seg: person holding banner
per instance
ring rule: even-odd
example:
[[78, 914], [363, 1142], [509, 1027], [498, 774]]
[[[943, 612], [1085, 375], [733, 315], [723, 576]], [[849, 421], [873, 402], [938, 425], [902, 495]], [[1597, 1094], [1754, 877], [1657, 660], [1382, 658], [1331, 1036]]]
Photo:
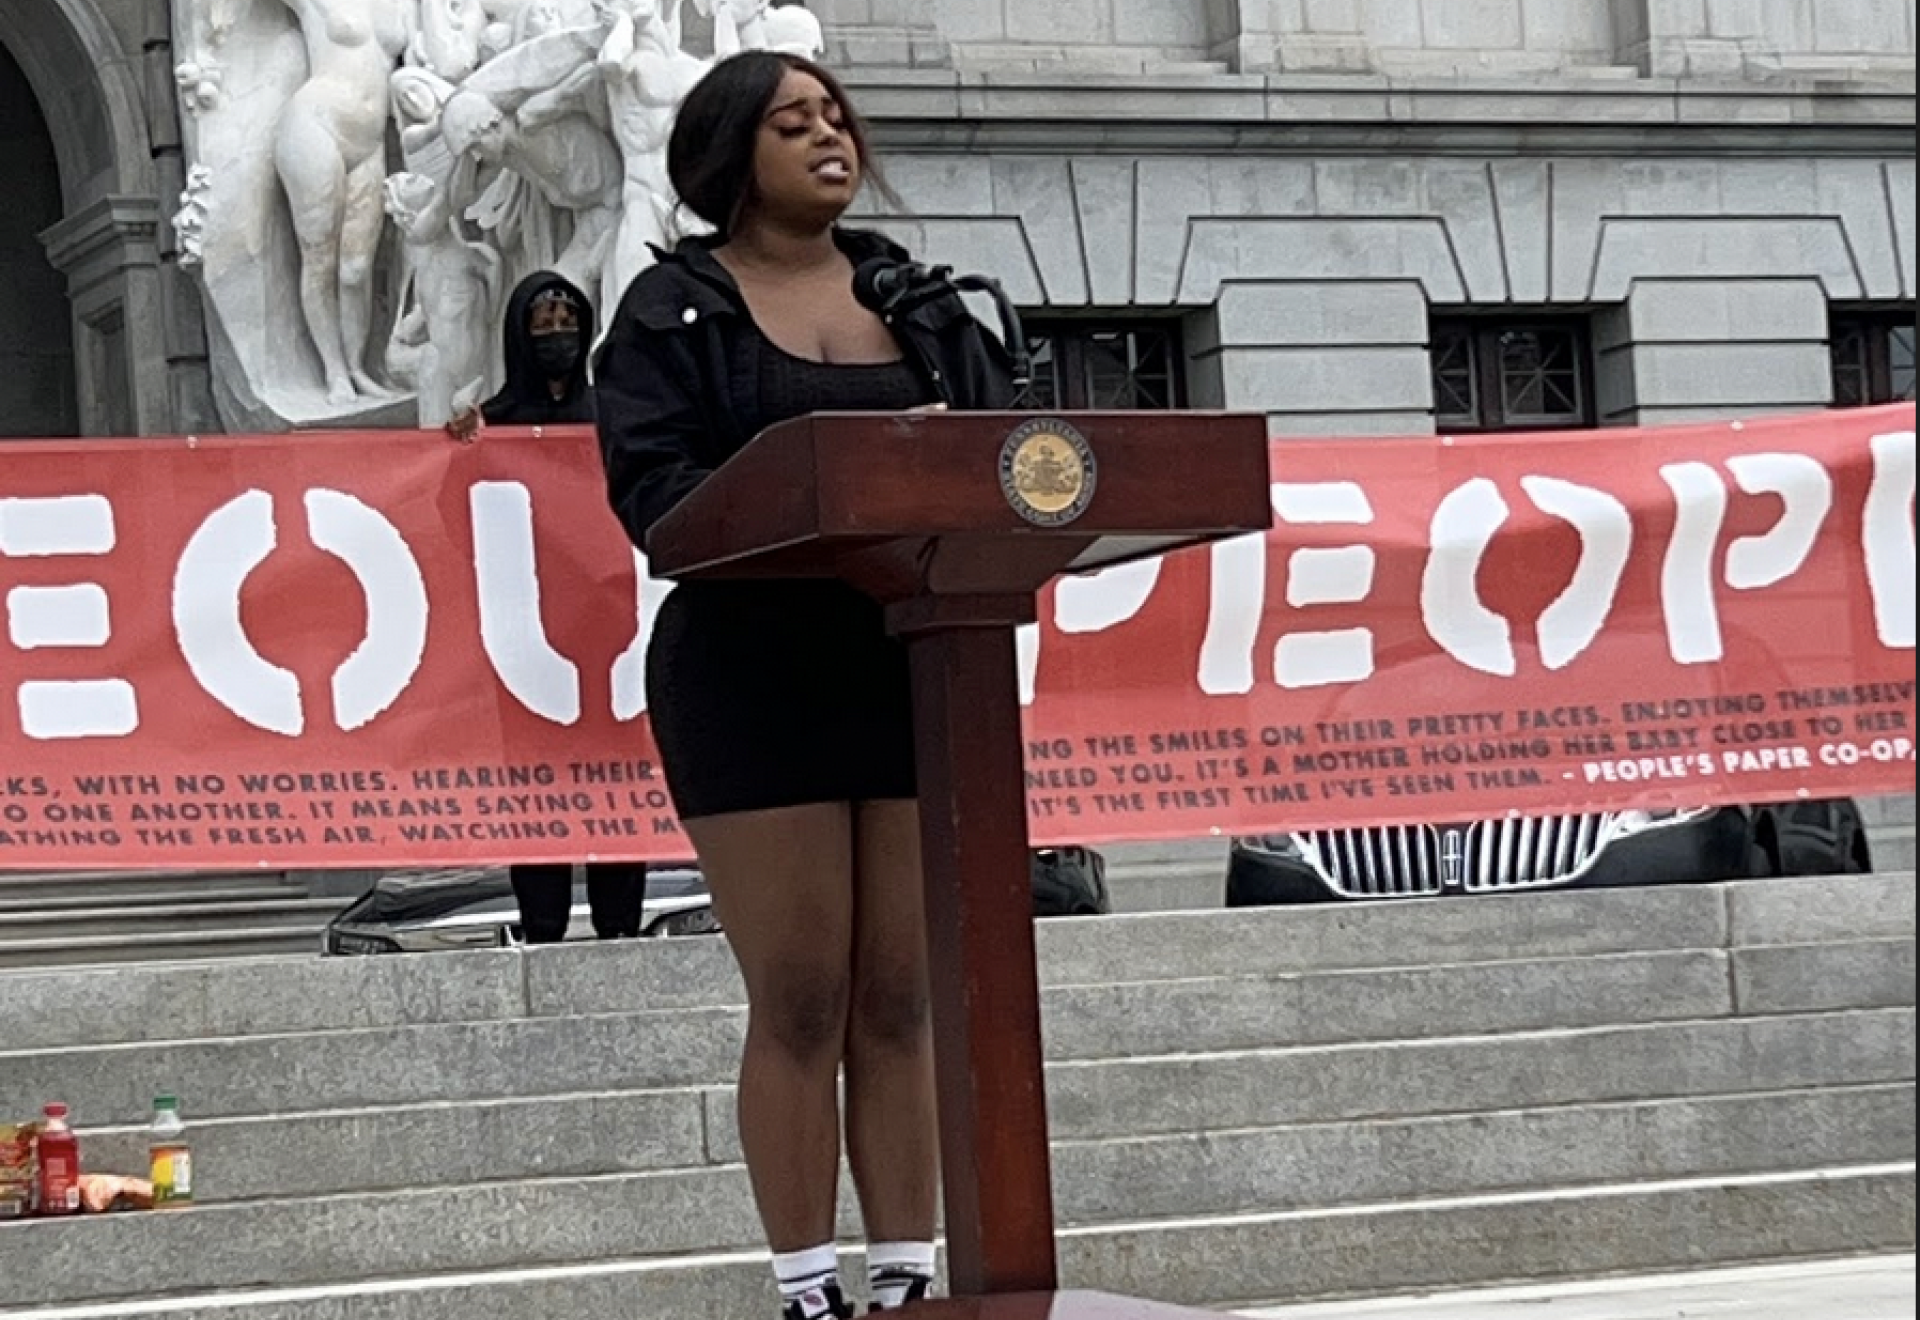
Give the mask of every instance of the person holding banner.
[[[522, 281], [510, 297], [504, 325], [505, 383], [500, 391], [477, 408], [464, 409], [448, 426], [455, 438], [470, 444], [485, 425], [511, 426], [589, 424], [595, 417], [593, 389], [589, 382], [587, 345], [591, 343], [595, 318], [590, 300], [574, 285], [554, 272], [539, 272]], [[572, 866], [564, 864], [518, 864], [508, 868], [527, 945], [559, 944], [567, 938], [572, 912]], [[640, 936], [647, 882], [645, 864], [612, 862], [586, 865], [588, 901], [595, 935], [602, 940], [636, 938]]]
[[[839, 582], [682, 583], [663, 603], [648, 653], [649, 707], [667, 781], [745, 980], [751, 1010], [737, 1105], [743, 1146], [788, 1320], [849, 1316], [834, 1244], [842, 1120], [838, 1084], [844, 1071], [847, 1150], [867, 1229], [873, 1309], [891, 1311], [927, 1296], [934, 1274], [939, 1150], [908, 657], [875, 602]], [[1004, 408], [1012, 399], [1012, 368], [999, 344], [951, 290], [885, 322], [856, 297], [854, 270], [875, 258], [908, 267], [906, 253], [883, 238], [839, 225], [874, 168], [867, 137], [839, 81], [801, 56], [760, 51], [722, 59], [681, 105], [669, 146], [669, 174], [682, 205], [714, 232], [683, 241], [631, 284], [611, 325], [596, 375], [609, 500], [635, 543], [704, 478], [770, 425], [818, 411]]]

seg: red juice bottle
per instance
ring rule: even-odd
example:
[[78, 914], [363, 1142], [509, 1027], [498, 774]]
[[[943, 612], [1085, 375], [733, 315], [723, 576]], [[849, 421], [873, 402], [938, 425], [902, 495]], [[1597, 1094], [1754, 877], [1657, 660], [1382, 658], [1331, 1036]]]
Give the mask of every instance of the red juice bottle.
[[78, 1140], [69, 1123], [69, 1111], [67, 1105], [56, 1103], [45, 1106], [43, 1123], [36, 1142], [38, 1173], [38, 1213], [44, 1216], [61, 1216], [78, 1214], [81, 1208], [80, 1163]]

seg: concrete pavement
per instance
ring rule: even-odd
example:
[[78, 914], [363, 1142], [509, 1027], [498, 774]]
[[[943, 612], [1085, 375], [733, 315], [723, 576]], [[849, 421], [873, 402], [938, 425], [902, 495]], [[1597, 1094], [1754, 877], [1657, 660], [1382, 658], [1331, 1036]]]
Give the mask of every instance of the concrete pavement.
[[1521, 1288], [1438, 1297], [1396, 1299], [1283, 1308], [1245, 1313], [1266, 1320], [1907, 1320], [1916, 1313], [1915, 1256], [1905, 1256], [1816, 1263], [1688, 1275]]

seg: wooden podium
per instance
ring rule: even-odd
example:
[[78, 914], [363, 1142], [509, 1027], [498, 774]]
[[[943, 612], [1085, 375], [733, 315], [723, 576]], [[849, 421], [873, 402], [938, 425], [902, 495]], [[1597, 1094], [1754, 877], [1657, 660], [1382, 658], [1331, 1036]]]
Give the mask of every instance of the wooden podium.
[[1226, 536], [1265, 531], [1272, 525], [1267, 422], [1257, 414], [1133, 413], [996, 413], [820, 414], [772, 427], [709, 478], [653, 529], [646, 546], [652, 571], [673, 580], [840, 578], [884, 603], [890, 629], [907, 643], [912, 665], [935, 1022], [950, 1300], [913, 1311], [932, 1320], [1170, 1320], [1202, 1314], [1116, 1298], [1059, 1293], [1032, 902], [1021, 708], [1017, 686], [1015, 628], [1036, 619], [1036, 593], [1056, 575], [1110, 566]]

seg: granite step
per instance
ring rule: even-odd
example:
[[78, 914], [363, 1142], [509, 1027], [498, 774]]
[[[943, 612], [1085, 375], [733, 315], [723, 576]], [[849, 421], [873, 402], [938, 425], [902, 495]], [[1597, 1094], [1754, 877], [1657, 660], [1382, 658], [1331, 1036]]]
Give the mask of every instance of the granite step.
[[0, 872], [0, 976], [20, 970], [308, 954], [318, 949], [322, 930], [345, 901], [313, 898], [295, 879], [278, 872], [212, 872], [135, 871], [129, 872]]
[[[0, 977], [18, 969], [109, 968], [157, 962], [176, 963], [187, 959], [217, 963], [229, 959], [300, 956], [320, 946], [326, 922], [313, 920], [293, 925], [240, 926], [222, 930], [183, 929], [136, 933], [120, 932], [47, 938], [19, 938], [0, 941]], [[0, 993], [8, 988], [0, 982]]]
[[76, 907], [58, 903], [0, 908], [0, 951], [15, 941], [70, 941], [95, 936], [124, 936], [137, 938], [177, 932], [212, 934], [229, 930], [292, 929], [311, 931], [323, 928], [345, 905], [332, 899], [311, 899], [284, 893], [265, 897], [193, 899], [168, 904], [141, 902]]
[[[1911, 939], [1915, 934], [1914, 879], [1908, 874], [1284, 909], [1165, 913], [1045, 922], [1038, 927], [1041, 981], [1059, 987], [1538, 960], [1596, 955]], [[740, 981], [722, 940], [710, 939], [374, 958], [297, 958], [209, 964], [169, 962], [155, 949], [155, 965], [0, 973], [0, 1049], [187, 1039], [740, 1005]]]
[[[1910, 1083], [1345, 1124], [1338, 1123], [1055, 1144], [1056, 1217], [1063, 1227], [1269, 1214], [1437, 1197], [1491, 1195], [1542, 1186], [1581, 1187], [1652, 1179], [1750, 1175], [1774, 1170], [1892, 1163], [1912, 1159], [1914, 1086]], [[578, 1264], [620, 1255], [667, 1255], [749, 1248], [763, 1240], [744, 1166], [715, 1165], [629, 1174], [561, 1177], [200, 1206], [185, 1212], [32, 1222], [0, 1228], [0, 1305], [117, 1299], [168, 1288], [212, 1290], [483, 1269], [505, 1260], [530, 1265]], [[842, 1232], [858, 1234], [857, 1211], [843, 1200]]]
[[76, 871], [0, 870], [0, 901], [86, 897], [101, 901], [140, 901], [152, 891], [185, 890], [200, 896], [246, 893], [267, 885], [298, 892], [285, 872], [254, 870], [185, 871], [164, 869]]
[[[179, 1094], [192, 1113], [209, 1118], [428, 1102], [721, 1084], [732, 1080], [745, 1024], [742, 1008], [677, 1008], [650, 1012], [471, 1021], [0, 1052], [0, 1113], [35, 1112], [48, 1098], [65, 1098], [82, 1124], [107, 1125], [142, 1121], [156, 1091]], [[1730, 954], [1696, 950], [1511, 962], [1050, 988], [1042, 995], [1049, 1057], [1064, 1061], [1447, 1037], [1724, 1018], [1735, 1014]], [[1846, 1008], [1910, 1007], [1913, 996], [1877, 973], [1848, 996], [1848, 967], [1835, 963], [1832, 997], [1851, 998]]]
[[[1521, 1279], [1550, 1280], [1911, 1249], [1914, 1239], [1914, 1165], [1900, 1163], [1542, 1189], [1500, 1194], [1068, 1228], [1059, 1237], [1064, 1282], [1189, 1305], [1234, 1308], [1331, 1297], [1468, 1287]], [[465, 1320], [475, 1315], [566, 1316], [571, 1320], [630, 1320], [634, 1316], [754, 1316], [769, 1310], [766, 1254], [755, 1249], [648, 1258], [625, 1252], [579, 1264], [535, 1266], [520, 1258], [521, 1243], [554, 1241], [551, 1217], [537, 1204], [508, 1231], [475, 1239], [467, 1255], [495, 1254], [476, 1269], [401, 1275], [360, 1269], [379, 1254], [376, 1243], [328, 1235], [298, 1243], [289, 1260], [336, 1259], [352, 1281], [308, 1286], [284, 1277], [272, 1261], [239, 1272], [260, 1276], [248, 1289], [196, 1289], [171, 1267], [181, 1256], [129, 1258], [118, 1273], [144, 1276], [155, 1292], [125, 1301], [62, 1303], [50, 1297], [0, 1307], [5, 1320]], [[175, 1239], [198, 1236], [196, 1211], [169, 1217]], [[95, 1225], [8, 1227], [24, 1237]], [[645, 1222], [629, 1199], [620, 1224]], [[859, 1254], [843, 1254], [848, 1276], [858, 1278]]]
[[[1915, 1078], [1914, 1012], [1893, 1010], [1551, 1032], [1380, 1045], [1355, 1045], [1055, 1064], [1048, 1071], [1052, 1134], [1060, 1142], [1124, 1140], [1293, 1126], [1774, 1092], [1821, 1086], [1897, 1085]], [[741, 1162], [732, 1087], [695, 1087], [456, 1101], [207, 1120], [190, 1114], [202, 1203], [392, 1190], [492, 1180], [626, 1173]], [[83, 1130], [87, 1161], [98, 1170], [139, 1170], [146, 1160], [143, 1125]]]
[[55, 913], [115, 912], [217, 904], [290, 901], [304, 898], [302, 891], [278, 880], [247, 877], [211, 889], [187, 882], [171, 882], [158, 879], [147, 885], [110, 894], [95, 893], [84, 889], [17, 896], [0, 887], [0, 915]]

